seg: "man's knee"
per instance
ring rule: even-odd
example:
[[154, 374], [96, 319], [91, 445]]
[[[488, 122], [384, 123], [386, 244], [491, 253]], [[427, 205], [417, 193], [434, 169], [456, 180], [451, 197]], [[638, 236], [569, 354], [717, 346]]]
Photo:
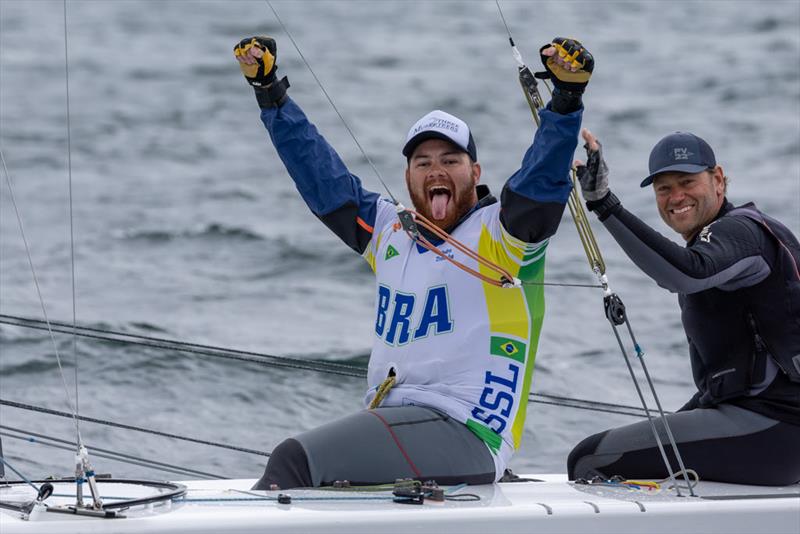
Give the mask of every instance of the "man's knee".
[[[581, 469], [579, 465], [580, 460], [590, 456], [594, 455], [599, 444], [609, 431], [609, 430], [587, 437], [574, 447], [568, 456], [567, 465], [568, 476], [569, 480], [574, 480], [577, 478], [586, 478], [589, 473], [585, 469]], [[575, 471], [577, 466], [578, 472]]]
[[300, 442], [293, 438], [289, 438], [280, 443], [272, 452], [264, 473], [252, 489], [257, 490], [271, 490], [276, 486], [281, 489], [286, 489], [298, 487], [313, 487], [308, 463], [308, 459], [305, 450]]

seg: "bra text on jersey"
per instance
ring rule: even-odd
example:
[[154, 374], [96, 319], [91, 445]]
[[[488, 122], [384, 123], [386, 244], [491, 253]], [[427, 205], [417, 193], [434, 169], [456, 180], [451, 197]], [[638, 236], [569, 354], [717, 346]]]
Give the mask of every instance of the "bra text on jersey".
[[385, 285], [378, 285], [377, 314], [375, 326], [375, 332], [377, 336], [382, 338], [388, 345], [399, 346], [432, 335], [437, 335], [452, 332], [454, 324], [452, 319], [446, 285], [435, 286], [427, 289], [423, 303], [416, 295], [393, 290]]

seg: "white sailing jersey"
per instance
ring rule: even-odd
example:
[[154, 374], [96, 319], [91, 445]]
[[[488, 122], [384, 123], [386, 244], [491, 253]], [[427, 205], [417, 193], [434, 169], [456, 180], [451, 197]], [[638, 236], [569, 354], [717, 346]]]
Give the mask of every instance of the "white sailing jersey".
[[[543, 285], [526, 285], [521, 288], [500, 288], [482, 281], [414, 243], [399, 226], [394, 204], [380, 200], [371, 240], [363, 255], [375, 272], [377, 284], [375, 338], [369, 365], [366, 403], [371, 402], [377, 388], [393, 369], [397, 382], [383, 401], [382, 406], [420, 405], [437, 409], [462, 422], [484, 441], [494, 456], [497, 479], [501, 476], [514, 451], [520, 447], [538, 340], [544, 313]], [[454, 238], [524, 281], [543, 282], [546, 241], [534, 244], [525, 243], [510, 235], [499, 222], [500, 203], [496, 202], [474, 212], [452, 232]], [[445, 254], [493, 278], [499, 276], [445, 243], [439, 247]]]

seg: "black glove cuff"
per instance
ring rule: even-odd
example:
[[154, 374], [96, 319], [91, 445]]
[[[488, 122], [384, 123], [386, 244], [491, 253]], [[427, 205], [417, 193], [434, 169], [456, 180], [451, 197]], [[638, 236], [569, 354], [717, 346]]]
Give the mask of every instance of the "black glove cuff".
[[621, 208], [621, 203], [617, 197], [610, 191], [601, 199], [586, 202], [587, 209], [590, 211], [595, 212], [601, 222], [605, 220]]
[[564, 90], [559, 88], [555, 88], [551, 100], [551, 109], [560, 114], [568, 114], [579, 110], [582, 106], [582, 92]]
[[254, 88], [257, 101], [260, 107], [264, 109], [268, 108], [279, 107], [286, 101], [287, 97], [286, 91], [290, 86], [287, 76], [272, 83], [268, 86], [263, 88]]

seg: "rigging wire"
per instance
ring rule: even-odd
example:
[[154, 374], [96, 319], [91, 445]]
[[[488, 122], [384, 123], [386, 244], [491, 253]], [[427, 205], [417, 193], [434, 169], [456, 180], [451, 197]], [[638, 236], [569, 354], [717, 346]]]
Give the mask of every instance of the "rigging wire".
[[300, 49], [294, 38], [281, 18], [269, 0], [265, 0], [267, 5], [271, 10], [285, 33], [292, 43], [297, 52], [318, 85], [345, 127], [363, 156], [371, 167], [379, 181], [382, 185], [395, 205], [399, 205], [399, 203], [382, 177], [376, 166], [358, 140], [356, 136], [320, 80]]
[[[85, 416], [80, 416], [83, 421], [121, 429], [134, 431], [173, 439], [203, 445], [231, 450], [239, 452], [268, 457], [272, 453], [263, 451], [191, 437], [136, 426], [102, 419]], [[0, 398], [0, 405], [30, 411], [61, 417], [72, 417], [69, 413], [48, 408], [8, 400]]]
[[[94, 456], [179, 475], [197, 476], [213, 479], [222, 479], [226, 477], [207, 472], [126, 454], [107, 449], [89, 446]], [[272, 453], [205, 440], [143, 428], [80, 415], [81, 420], [92, 423], [150, 434], [193, 443], [268, 457]], [[556, 400], [530, 399], [534, 402], [630, 416], [645, 417], [640, 413], [604, 408], [599, 406], [619, 407], [629, 410], [636, 410], [636, 407], [542, 394], [538, 396]], [[0, 436], [16, 439], [49, 447], [71, 451], [76, 443], [47, 435], [0, 424]], [[72, 419], [73, 414], [17, 402], [0, 399], [0, 405]], [[40, 490], [0, 455], [0, 460], [23, 480], [29, 484], [38, 492]], [[558, 402], [558, 398], [587, 403], [586, 406]], [[595, 404], [598, 406], [592, 407], [587, 404]]]
[[[572, 186], [568, 204], [590, 266], [604, 289], [604, 300], [605, 314], [611, 326], [640, 400], [656, 443], [678, 496], [683, 496], [677, 484], [672, 466], [666, 454], [662, 441], [635, 375], [617, 327], [625, 323], [651, 392], [655, 400], [660, 418], [681, 471], [686, 472], [682, 457], [678, 448], [644, 360], [644, 354], [636, 340], [621, 299], [610, 290], [605, 272], [605, 264], [582, 205], [578, 197], [576, 170], [572, 168]], [[535, 76], [530, 76], [530, 71], [522, 60], [521, 55], [515, 47], [499, 1], [494, 0], [508, 32], [513, 54], [519, 65], [519, 79], [528, 102], [535, 122], [539, 125], [538, 112], [542, 106]], [[693, 488], [689, 486], [690, 496], [695, 496]]]
[[[136, 345], [165, 350], [172, 350], [192, 354], [257, 363], [262, 365], [311, 371], [357, 378], [365, 378], [367, 374], [366, 367], [322, 361], [311, 361], [304, 359], [238, 350], [215, 346], [192, 343], [78, 325], [77, 335], [97, 340]], [[609, 412], [627, 415], [642, 415], [628, 412], [644, 412], [641, 407], [568, 397], [544, 393], [530, 393], [530, 401], [579, 408], [593, 407], [607, 409], [617, 408], [625, 411]], [[44, 329], [42, 320], [0, 314], [0, 324], [36, 329]], [[67, 333], [66, 329], [62, 330], [57, 327], [69, 325], [55, 321], [50, 321], [54, 332]], [[137, 339], [147, 341], [158, 341], [163, 343], [152, 343], [136, 341]], [[111, 336], [127, 337], [132, 339], [115, 338]], [[209, 350], [194, 350], [195, 347]], [[108, 335], [96, 335], [88, 332], [99, 334]]]
[[644, 413], [633, 411], [625, 411], [592, 406], [586, 405], [563, 403], [531, 398], [529, 400], [536, 403], [563, 407], [567, 407], [595, 412], [599, 412], [630, 416], [643, 418], [647, 417]]
[[[70, 244], [72, 314], [73, 326], [72, 347], [74, 367], [75, 411], [79, 415], [79, 366], [77, 350], [77, 338], [74, 334], [76, 322], [76, 291], [74, 230], [73, 201], [72, 167], [71, 148], [71, 122], [69, 80], [68, 41], [66, 0], [63, 0], [64, 56], [65, 78], [66, 124], [67, 144], [67, 156], [69, 200], [69, 222]], [[80, 447], [80, 429], [79, 418], [75, 418], [78, 447]]]
[[509, 38], [509, 42], [513, 48], [515, 46], [511, 32], [499, 3], [499, 0], [495, 0], [496, 5], [497, 7], [502, 21]]
[[33, 281], [36, 291], [46, 327], [53, 347], [65, 395], [65, 399], [68, 406], [73, 415], [76, 425], [76, 429], [79, 435], [79, 429], [77, 421], [77, 414], [69, 392], [64, 373], [60, 354], [49, 319], [33, 261], [20, 212], [16, 201], [12, 182], [2, 150], [0, 148], [0, 160], [4, 173], [5, 180], [9, 193], [9, 198], [12, 204], [24, 246]]
[[[151, 429], [113, 421], [85, 416], [80, 416], [82, 421], [169, 438], [182, 441], [261, 456], [269, 457], [272, 453], [264, 451], [248, 448]], [[561, 397], [533, 393], [529, 395], [529, 402], [607, 413], [637, 417], [645, 417], [640, 408], [633, 406], [617, 405], [581, 399], [557, 400]], [[72, 417], [69, 413], [52, 409], [0, 398], [0, 405], [18, 409], [67, 418]]]
[[83, 482], [87, 482], [92, 498], [92, 507], [97, 510], [102, 508], [102, 501], [97, 488], [94, 471], [91, 465], [88, 451], [82, 442], [79, 419], [79, 374], [77, 346], [77, 338], [75, 334], [76, 316], [75, 248], [74, 233], [73, 194], [71, 146], [71, 123], [69, 81], [68, 37], [67, 14], [67, 5], [66, 0], [62, 0], [63, 12], [64, 55], [67, 141], [68, 178], [69, 194], [69, 217], [72, 309], [73, 326], [72, 347], [74, 360], [75, 412], [76, 440], [75, 472], [76, 492], [76, 506], [83, 506]]
[[[164, 350], [173, 350], [179, 352], [255, 363], [263, 365], [321, 372], [356, 378], [366, 378], [366, 368], [357, 366], [321, 361], [311, 361], [306, 359], [271, 355], [267, 354], [171, 340], [163, 338], [133, 334], [102, 329], [77, 326], [77, 336], [105, 341], [142, 346]], [[40, 320], [4, 315], [0, 314], [0, 324], [5, 324], [34, 329], [45, 329]], [[65, 323], [53, 322], [51, 327], [53, 332], [64, 333], [70, 333]]]
[[[548, 404], [562, 407], [566, 407], [591, 411], [645, 418], [648, 414], [643, 408], [638, 406], [617, 404], [590, 400], [556, 396], [540, 393], [532, 393], [528, 395], [530, 401], [542, 404]], [[673, 412], [665, 411], [665, 415]]]
[[[584, 399], [574, 398], [549, 394], [543, 393], [533, 394], [552, 401], [568, 402], [571, 403], [583, 403], [588, 405], [592, 405], [600, 407], [614, 408], [618, 408], [626, 410], [644, 411], [643, 407], [613, 403]], [[664, 412], [668, 414], [672, 412]]]
[[[69, 178], [70, 248], [71, 252], [72, 298], [72, 347], [75, 364], [75, 401], [74, 406], [71, 401], [54, 335], [52, 325], [47, 316], [46, 310], [36, 275], [27, 241], [25, 237], [21, 219], [14, 196], [9, 172], [1, 149], [0, 154], [8, 188], [11, 194], [11, 198], [22, 234], [29, 262], [45, 320], [43, 322], [46, 326], [53, 344], [68, 404], [73, 413], [51, 411], [45, 412], [66, 417], [70, 417], [75, 420], [77, 439], [76, 444], [80, 447], [81, 441], [79, 420], [84, 420], [141, 431], [203, 444], [223, 447], [268, 456], [269, 453], [219, 444], [203, 440], [198, 440], [177, 435], [143, 429], [131, 426], [79, 416], [78, 409], [78, 368], [77, 341], [78, 335], [113, 341], [141, 344], [146, 343], [90, 335], [86, 333], [79, 334], [76, 315], [76, 296], [73, 205], [72, 184], [71, 139], [71, 132], [69, 102], [69, 75], [67, 43], [67, 25], [66, 2], [64, 2], [64, 29], [66, 85], [67, 113], [68, 174]], [[280, 359], [296, 362], [301, 360], [290, 358], [266, 355], [213, 347], [205, 345], [189, 344], [145, 336], [137, 336], [123, 333], [84, 328], [85, 331], [97, 330], [101, 332], [141, 339], [154, 340], [176, 346], [161, 346], [154, 344], [146, 344], [149, 346], [191, 352], [213, 356], [228, 357], [232, 354], [255, 356], [276, 359], [267, 365], [279, 365], [323, 372], [336, 373], [334, 369], [321, 364], [319, 368], [312, 368], [315, 366], [301, 367], [284, 362], [283, 364], [277, 363]], [[320, 87], [365, 158], [372, 167], [381, 183], [393, 201], [397, 204], [396, 199], [382, 178], [378, 170], [361, 145], [351, 129], [305, 58], [283, 22], [269, 0], [265, 0], [276, 17]], [[551, 400], [539, 400], [531, 398], [533, 402], [556, 405], [637, 416], [641, 416], [641, 414], [610, 410], [600, 406], [609, 403], [595, 403], [598, 405], [593, 407], [587, 405], [592, 402], [579, 399], [569, 399], [569, 401], [588, 404], [585, 406], [562, 403]], [[543, 283], [529, 283], [533, 285], [549, 285], [583, 287], [603, 287], [599, 285], [577, 284]], [[227, 355], [216, 354], [183, 348], [177, 348], [178, 345], [188, 346], [225, 352]], [[358, 370], [347, 376], [361, 377], [365, 375], [365, 369], [352, 366], [341, 366], [333, 363], [332, 366], [345, 367]], [[25, 409], [36, 408], [38, 412], [46, 410], [26, 405]], [[43, 439], [58, 440], [48, 436], [38, 435]], [[240, 357], [235, 359], [247, 361], [258, 361]], [[615, 405], [623, 408], [639, 410], [638, 408]], [[0, 403], [13, 406], [8, 400]], [[24, 405], [19, 404], [14, 407], [23, 407]], [[57, 331], [66, 333], [63, 329]], [[341, 371], [337, 374], [346, 374]], [[138, 459], [145, 462], [148, 460]], [[33, 328], [44, 328], [31, 326]], [[537, 394], [531, 394], [532, 397]]]
[[41, 490], [31, 480], [24, 476], [21, 472], [16, 469], [0, 454], [0, 461], [13, 472], [23, 481], [27, 484], [31, 486], [38, 494]]
[[[92, 455], [131, 464], [165, 471], [180, 475], [198, 476], [209, 479], [222, 479], [229, 478], [203, 471], [139, 457], [107, 449], [87, 445], [92, 451]], [[74, 450], [75, 442], [31, 431], [0, 424], [0, 435], [29, 442], [70, 451]]]
[[[431, 251], [450, 263], [486, 283], [500, 287], [519, 287], [523, 285], [536, 286], [551, 285], [569, 287], [603, 287], [599, 285], [533, 282], [519, 281], [504, 269], [494, 264], [489, 265], [489, 260], [472, 251], [468, 251], [463, 245], [446, 232], [437, 228], [418, 213], [404, 207], [396, 198], [382, 177], [380, 173], [358, 140], [356, 136], [302, 52], [299, 46], [272, 4], [270, 0], [265, 1], [325, 96], [360, 151], [372, 168], [381, 184], [386, 191], [396, 207], [400, 223], [413, 241], [426, 249]], [[501, 277], [497, 280], [476, 271], [443, 253], [426, 239], [418, 230], [417, 224], [421, 225], [455, 247], [460, 249], [469, 257], [491, 270], [500, 273]]]

